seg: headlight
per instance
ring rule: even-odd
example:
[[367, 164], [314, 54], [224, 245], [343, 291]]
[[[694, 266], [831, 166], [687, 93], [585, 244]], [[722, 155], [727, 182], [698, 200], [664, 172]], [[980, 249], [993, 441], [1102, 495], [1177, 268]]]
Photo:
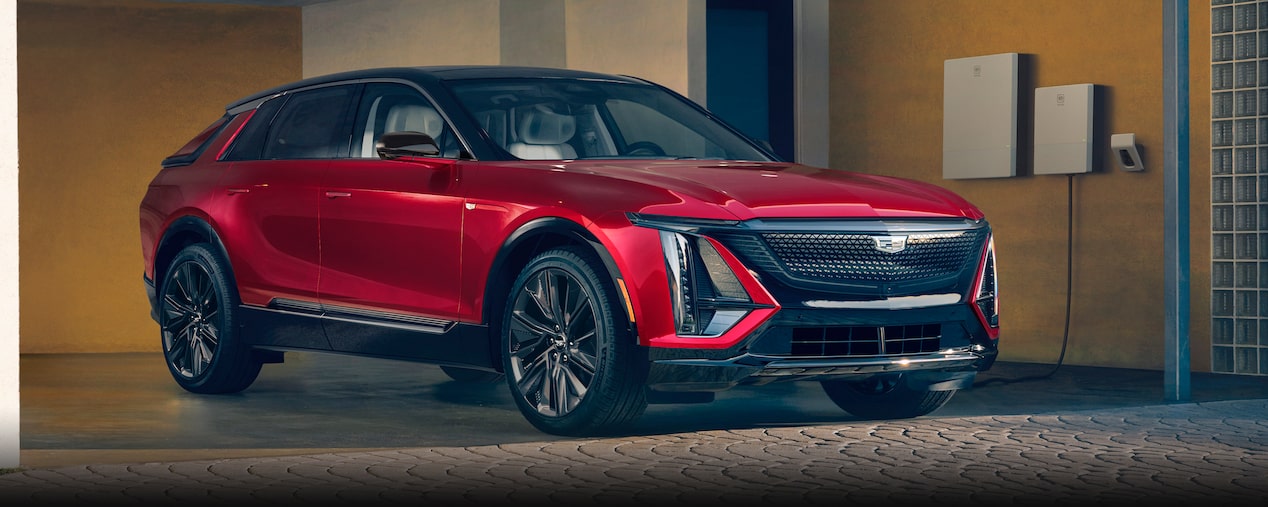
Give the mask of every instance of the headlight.
[[665, 230], [659, 232], [666, 265], [677, 334], [683, 336], [718, 336], [726, 331], [746, 314], [752, 306], [752, 300], [734, 273], [708, 239], [700, 236]]
[[991, 328], [999, 328], [999, 303], [998, 299], [994, 242], [992, 236], [988, 242], [987, 249], [978, 274], [974, 301], [980, 316], [986, 325]]

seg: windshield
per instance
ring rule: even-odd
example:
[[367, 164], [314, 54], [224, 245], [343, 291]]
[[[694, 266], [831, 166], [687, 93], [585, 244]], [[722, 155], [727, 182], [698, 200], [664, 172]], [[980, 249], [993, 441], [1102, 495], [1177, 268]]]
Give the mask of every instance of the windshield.
[[612, 158], [652, 158], [769, 161], [769, 157], [748, 141], [676, 96], [655, 86], [597, 80], [545, 78], [541, 79], [497, 79], [450, 82], [454, 94], [493, 142], [514, 157], [532, 160], [558, 160]]

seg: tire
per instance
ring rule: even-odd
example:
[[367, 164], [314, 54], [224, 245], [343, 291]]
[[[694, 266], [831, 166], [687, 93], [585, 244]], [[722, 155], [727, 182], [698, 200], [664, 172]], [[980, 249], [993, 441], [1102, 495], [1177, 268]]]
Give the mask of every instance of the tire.
[[955, 390], [932, 391], [911, 389], [900, 375], [880, 376], [863, 381], [824, 381], [820, 383], [829, 397], [838, 407], [859, 418], [875, 420], [913, 418], [931, 413], [946, 404], [954, 394]]
[[466, 383], [492, 383], [497, 382], [503, 379], [503, 375], [499, 373], [475, 369], [449, 366], [440, 366], [442, 371], [453, 380]]
[[207, 394], [231, 393], [241, 391], [252, 384], [260, 372], [263, 362], [254, 357], [250, 348], [241, 342], [235, 322], [238, 296], [227, 269], [227, 262], [205, 244], [195, 244], [185, 248], [174, 257], [160, 287], [160, 322], [162, 351], [170, 373], [181, 387], [191, 392]]
[[615, 319], [622, 314], [611, 279], [597, 267], [603, 266], [593, 253], [579, 248], [563, 247], [542, 253], [529, 262], [514, 282], [503, 315], [501, 336], [504, 373], [513, 398], [524, 417], [539, 430], [555, 435], [579, 436], [609, 433], [619, 429], [641, 416], [647, 406], [645, 387], [648, 367], [646, 351], [637, 345], [625, 326], [617, 324]]

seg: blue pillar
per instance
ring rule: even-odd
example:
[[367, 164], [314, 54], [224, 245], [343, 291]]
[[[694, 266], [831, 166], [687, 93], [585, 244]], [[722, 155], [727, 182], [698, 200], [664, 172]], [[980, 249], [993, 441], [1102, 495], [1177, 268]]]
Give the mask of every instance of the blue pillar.
[[1190, 301], [1189, 138], [1189, 97], [1188, 0], [1165, 0], [1163, 7], [1164, 20], [1163, 35], [1164, 145], [1164, 264], [1165, 334], [1164, 395], [1167, 402], [1187, 402], [1190, 397], [1190, 349], [1189, 330]]

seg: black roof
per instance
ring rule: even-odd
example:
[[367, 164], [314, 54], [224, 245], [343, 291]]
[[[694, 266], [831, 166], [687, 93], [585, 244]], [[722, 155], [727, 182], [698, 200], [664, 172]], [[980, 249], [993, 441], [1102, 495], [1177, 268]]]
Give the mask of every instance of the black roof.
[[437, 66], [373, 68], [336, 73], [313, 77], [281, 85], [252, 94], [229, 104], [226, 108], [231, 109], [256, 100], [294, 89], [331, 82], [381, 78], [405, 79], [423, 83], [451, 80], [509, 78], [552, 78], [593, 79], [637, 83], [646, 83], [639, 79], [627, 76], [568, 69], [520, 66], [484, 65], [472, 65], [470, 66]]

